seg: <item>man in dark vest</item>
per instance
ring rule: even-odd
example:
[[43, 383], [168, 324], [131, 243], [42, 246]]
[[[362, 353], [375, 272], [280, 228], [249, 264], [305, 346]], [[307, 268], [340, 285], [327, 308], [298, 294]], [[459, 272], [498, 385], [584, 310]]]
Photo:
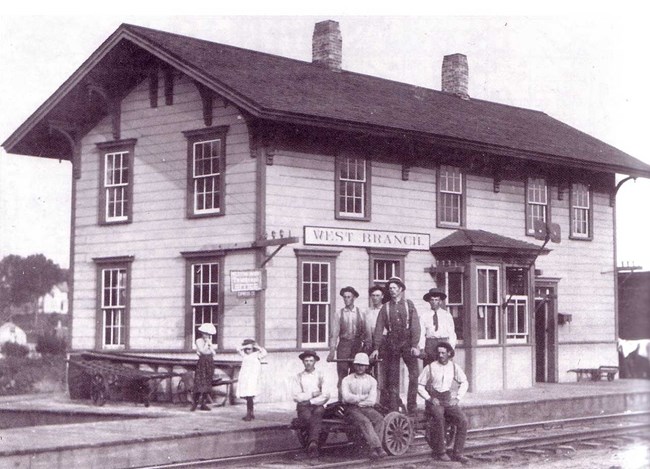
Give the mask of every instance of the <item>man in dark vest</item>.
[[401, 403], [399, 394], [400, 386], [400, 358], [403, 360], [408, 370], [409, 378], [407, 397], [407, 412], [412, 415], [417, 411], [418, 367], [419, 344], [421, 328], [417, 310], [412, 302], [404, 298], [405, 285], [399, 277], [391, 277], [386, 284], [391, 300], [383, 305], [378, 316], [374, 334], [372, 358], [377, 359], [381, 346], [386, 372], [386, 386], [388, 393], [388, 402], [382, 397], [382, 405], [387, 405], [390, 410], [399, 410]]

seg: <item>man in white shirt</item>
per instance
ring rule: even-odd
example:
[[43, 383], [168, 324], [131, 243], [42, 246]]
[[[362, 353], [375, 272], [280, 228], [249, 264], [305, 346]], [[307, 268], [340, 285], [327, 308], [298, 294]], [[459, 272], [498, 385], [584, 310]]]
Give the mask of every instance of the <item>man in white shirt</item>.
[[424, 354], [424, 367], [437, 359], [437, 345], [441, 342], [447, 342], [455, 349], [457, 343], [457, 339], [453, 317], [442, 305], [447, 297], [445, 293], [436, 289], [430, 289], [423, 297], [424, 301], [428, 302], [431, 307], [431, 311], [420, 315], [422, 333], [419, 344], [419, 348]]
[[[388, 295], [381, 286], [375, 285], [369, 289], [370, 306], [366, 311], [364, 317], [364, 325], [365, 331], [363, 351], [370, 355], [374, 349], [374, 345], [373, 338], [378, 316], [382, 306], [387, 300]], [[386, 367], [381, 362], [377, 361], [374, 365], [374, 376], [378, 381], [379, 402], [385, 407], [389, 407], [389, 396], [387, 390], [385, 389], [387, 380], [386, 377]], [[379, 355], [383, 356], [385, 351], [381, 350]]]
[[[468, 390], [468, 381], [462, 369], [450, 359], [454, 357], [454, 350], [449, 343], [441, 342], [437, 348], [438, 355], [437, 360], [424, 368], [418, 379], [418, 393], [427, 403], [426, 415], [427, 419], [427, 426], [431, 437], [429, 443], [432, 448], [432, 457], [440, 461], [448, 461], [452, 459], [464, 464], [469, 461], [463, 454], [467, 431], [468, 421], [463, 411], [458, 405]], [[445, 420], [456, 426], [456, 432], [453, 450], [451, 458], [446, 454], [445, 447]], [[458, 389], [454, 393], [454, 384], [458, 384]]]
[[341, 388], [344, 402], [347, 406], [345, 412], [345, 418], [360, 431], [370, 450], [370, 459], [382, 458], [386, 455], [381, 446], [380, 436], [383, 428], [383, 417], [374, 407], [377, 396], [377, 381], [366, 372], [369, 366], [369, 359], [366, 353], [356, 353], [353, 364], [355, 372], [343, 379]]
[[309, 431], [307, 452], [310, 458], [317, 458], [319, 454], [318, 442], [321, 431], [322, 418], [324, 411], [324, 405], [329, 399], [329, 394], [323, 390], [324, 376], [321, 371], [315, 369], [315, 364], [320, 358], [315, 351], [308, 350], [303, 352], [299, 355], [299, 359], [303, 361], [304, 370], [296, 375], [293, 380], [292, 387], [292, 395], [293, 399], [297, 404], [297, 409], [298, 418], [301, 422]]

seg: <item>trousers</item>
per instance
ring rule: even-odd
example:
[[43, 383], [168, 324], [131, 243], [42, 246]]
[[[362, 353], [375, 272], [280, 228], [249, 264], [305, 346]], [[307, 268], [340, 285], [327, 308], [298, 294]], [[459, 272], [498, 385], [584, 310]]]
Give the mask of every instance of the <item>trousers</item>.
[[298, 418], [304, 426], [308, 428], [309, 434], [308, 443], [314, 442], [318, 443], [322, 425], [322, 419], [325, 408], [321, 405], [303, 404], [297, 404], [297, 414]]
[[388, 393], [389, 410], [398, 411], [401, 401], [399, 394], [400, 384], [400, 358], [403, 360], [408, 370], [407, 412], [415, 412], [417, 408], [417, 392], [419, 372], [419, 366], [417, 357], [411, 355], [411, 351], [409, 346], [405, 346], [397, 349], [390, 347], [386, 347], [384, 357], [383, 357], [386, 369], [386, 383], [385, 388]]
[[464, 449], [468, 425], [468, 421], [462, 409], [457, 405], [444, 406], [442, 405], [431, 405], [427, 410], [427, 425], [432, 438], [431, 444], [433, 452], [437, 455], [445, 453], [445, 424], [447, 420], [456, 427], [456, 433], [453, 450], [454, 455], [461, 455]]
[[347, 421], [360, 431], [365, 441], [371, 449], [381, 448], [380, 436], [383, 430], [383, 417], [378, 411], [371, 407], [360, 407], [355, 405], [351, 405], [346, 408], [345, 417]]

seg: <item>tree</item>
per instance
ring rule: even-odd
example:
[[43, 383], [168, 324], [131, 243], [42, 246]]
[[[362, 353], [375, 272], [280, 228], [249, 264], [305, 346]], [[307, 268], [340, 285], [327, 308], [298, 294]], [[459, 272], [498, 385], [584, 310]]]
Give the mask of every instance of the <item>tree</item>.
[[4, 312], [10, 305], [18, 306], [28, 302], [33, 302], [50, 291], [54, 285], [66, 280], [67, 272], [42, 254], [36, 254], [24, 258], [17, 255], [9, 255], [0, 260], [0, 312]]

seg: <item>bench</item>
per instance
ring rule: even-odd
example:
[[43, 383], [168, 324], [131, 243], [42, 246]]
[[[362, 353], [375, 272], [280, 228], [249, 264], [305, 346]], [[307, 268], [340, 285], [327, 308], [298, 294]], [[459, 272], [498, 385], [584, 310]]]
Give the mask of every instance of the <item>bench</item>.
[[589, 380], [594, 381], [599, 381], [603, 378], [606, 377], [608, 381], [613, 381], [615, 377], [618, 372], [618, 366], [601, 366], [598, 368], [579, 368], [568, 370], [568, 372], [572, 372], [576, 373], [577, 381]]

